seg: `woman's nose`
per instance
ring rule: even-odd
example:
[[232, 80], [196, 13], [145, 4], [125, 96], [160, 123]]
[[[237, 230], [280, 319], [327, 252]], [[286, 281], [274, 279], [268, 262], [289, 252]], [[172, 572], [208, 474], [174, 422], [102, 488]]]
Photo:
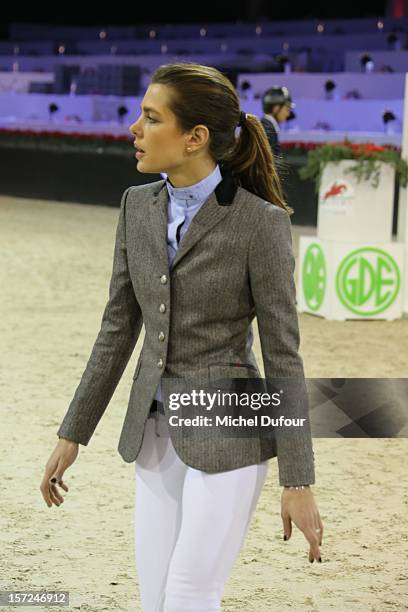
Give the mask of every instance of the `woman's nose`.
[[135, 132], [137, 127], [138, 119], [137, 119], [130, 125], [129, 130], [133, 133]]

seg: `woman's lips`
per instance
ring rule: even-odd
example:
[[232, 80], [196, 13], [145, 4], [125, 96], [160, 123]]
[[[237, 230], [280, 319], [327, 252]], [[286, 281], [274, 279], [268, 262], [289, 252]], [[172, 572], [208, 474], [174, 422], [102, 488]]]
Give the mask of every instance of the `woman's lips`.
[[140, 148], [136, 143], [137, 142], [134, 142], [134, 146], [136, 149], [135, 157], [140, 158], [145, 154], [145, 151]]

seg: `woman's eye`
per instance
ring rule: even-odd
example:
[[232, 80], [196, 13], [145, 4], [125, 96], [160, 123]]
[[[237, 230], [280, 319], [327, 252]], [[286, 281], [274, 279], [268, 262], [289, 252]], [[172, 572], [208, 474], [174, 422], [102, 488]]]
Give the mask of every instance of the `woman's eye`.
[[157, 121], [151, 117], [148, 116], [147, 118], [150, 122], [154, 123]]

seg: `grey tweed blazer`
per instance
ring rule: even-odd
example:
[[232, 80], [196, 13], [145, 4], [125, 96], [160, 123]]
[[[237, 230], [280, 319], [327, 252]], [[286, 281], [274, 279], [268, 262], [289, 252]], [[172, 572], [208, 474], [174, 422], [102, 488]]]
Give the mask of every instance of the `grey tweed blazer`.
[[[295, 377], [302, 382], [297, 399], [305, 417], [310, 417], [302, 360], [298, 353], [299, 335], [295, 296], [294, 265], [289, 217], [286, 211], [237, 185], [230, 175], [223, 174], [223, 179], [194, 216], [169, 270], [167, 250], [167, 215], [168, 195], [164, 180], [127, 188], [121, 199], [108, 301], [103, 313], [100, 329], [78, 387], [56, 435], [87, 445], [108, 405], [131, 356], [144, 322], [145, 339], [133, 377], [128, 406], [117, 449], [125, 462], [135, 462], [141, 447], [146, 422], [159, 379], [207, 374], [208, 380], [262, 376], [247, 341], [252, 320], [257, 316], [266, 379], [277, 377]], [[279, 485], [314, 484], [314, 456], [310, 427], [301, 427], [297, 434], [274, 436], [268, 439], [253, 437], [227, 438], [172, 435], [175, 428], [169, 427], [176, 453], [189, 466], [212, 473], [238, 468], [278, 457]], [[171, 415], [165, 400], [164, 407], [167, 416]]]

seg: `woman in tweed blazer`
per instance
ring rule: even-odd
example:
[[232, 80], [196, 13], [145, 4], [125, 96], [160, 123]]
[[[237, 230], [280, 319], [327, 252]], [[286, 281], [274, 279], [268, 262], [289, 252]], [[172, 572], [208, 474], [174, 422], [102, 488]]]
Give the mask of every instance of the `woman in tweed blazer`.
[[[134, 135], [138, 170], [147, 173], [166, 172], [167, 180], [125, 190], [121, 201], [109, 295], [98, 336], [77, 390], [58, 431], [59, 441], [47, 464], [40, 490], [49, 508], [64, 501], [56, 485], [69, 491], [62, 474], [76, 460], [79, 444], [87, 445], [111, 398], [135, 346], [143, 323], [147, 333], [137, 365], [118, 449], [125, 462], [135, 462], [136, 482], [135, 547], [143, 612], [219, 611], [223, 589], [244, 540], [265, 480], [270, 457], [278, 458], [284, 539], [291, 537], [292, 521], [302, 530], [309, 544], [308, 561], [320, 560], [323, 527], [310, 485], [315, 483], [314, 464], [303, 364], [300, 356], [289, 215], [291, 211], [284, 201], [274, 162], [262, 125], [255, 116], [242, 113], [235, 89], [227, 78], [214, 68], [192, 64], [163, 65], [155, 72], [141, 104], [142, 112], [129, 131]], [[273, 436], [222, 436], [214, 426], [210, 434], [198, 426], [182, 436], [170, 423], [174, 411], [169, 401], [171, 383], [186, 376], [218, 385], [219, 380], [260, 378], [252, 347], [252, 319], [257, 316], [266, 381], [291, 381], [284, 391], [291, 397], [287, 406], [307, 423], [288, 432], [276, 426]], [[185, 414], [192, 415], [194, 404], [190, 403]]]

